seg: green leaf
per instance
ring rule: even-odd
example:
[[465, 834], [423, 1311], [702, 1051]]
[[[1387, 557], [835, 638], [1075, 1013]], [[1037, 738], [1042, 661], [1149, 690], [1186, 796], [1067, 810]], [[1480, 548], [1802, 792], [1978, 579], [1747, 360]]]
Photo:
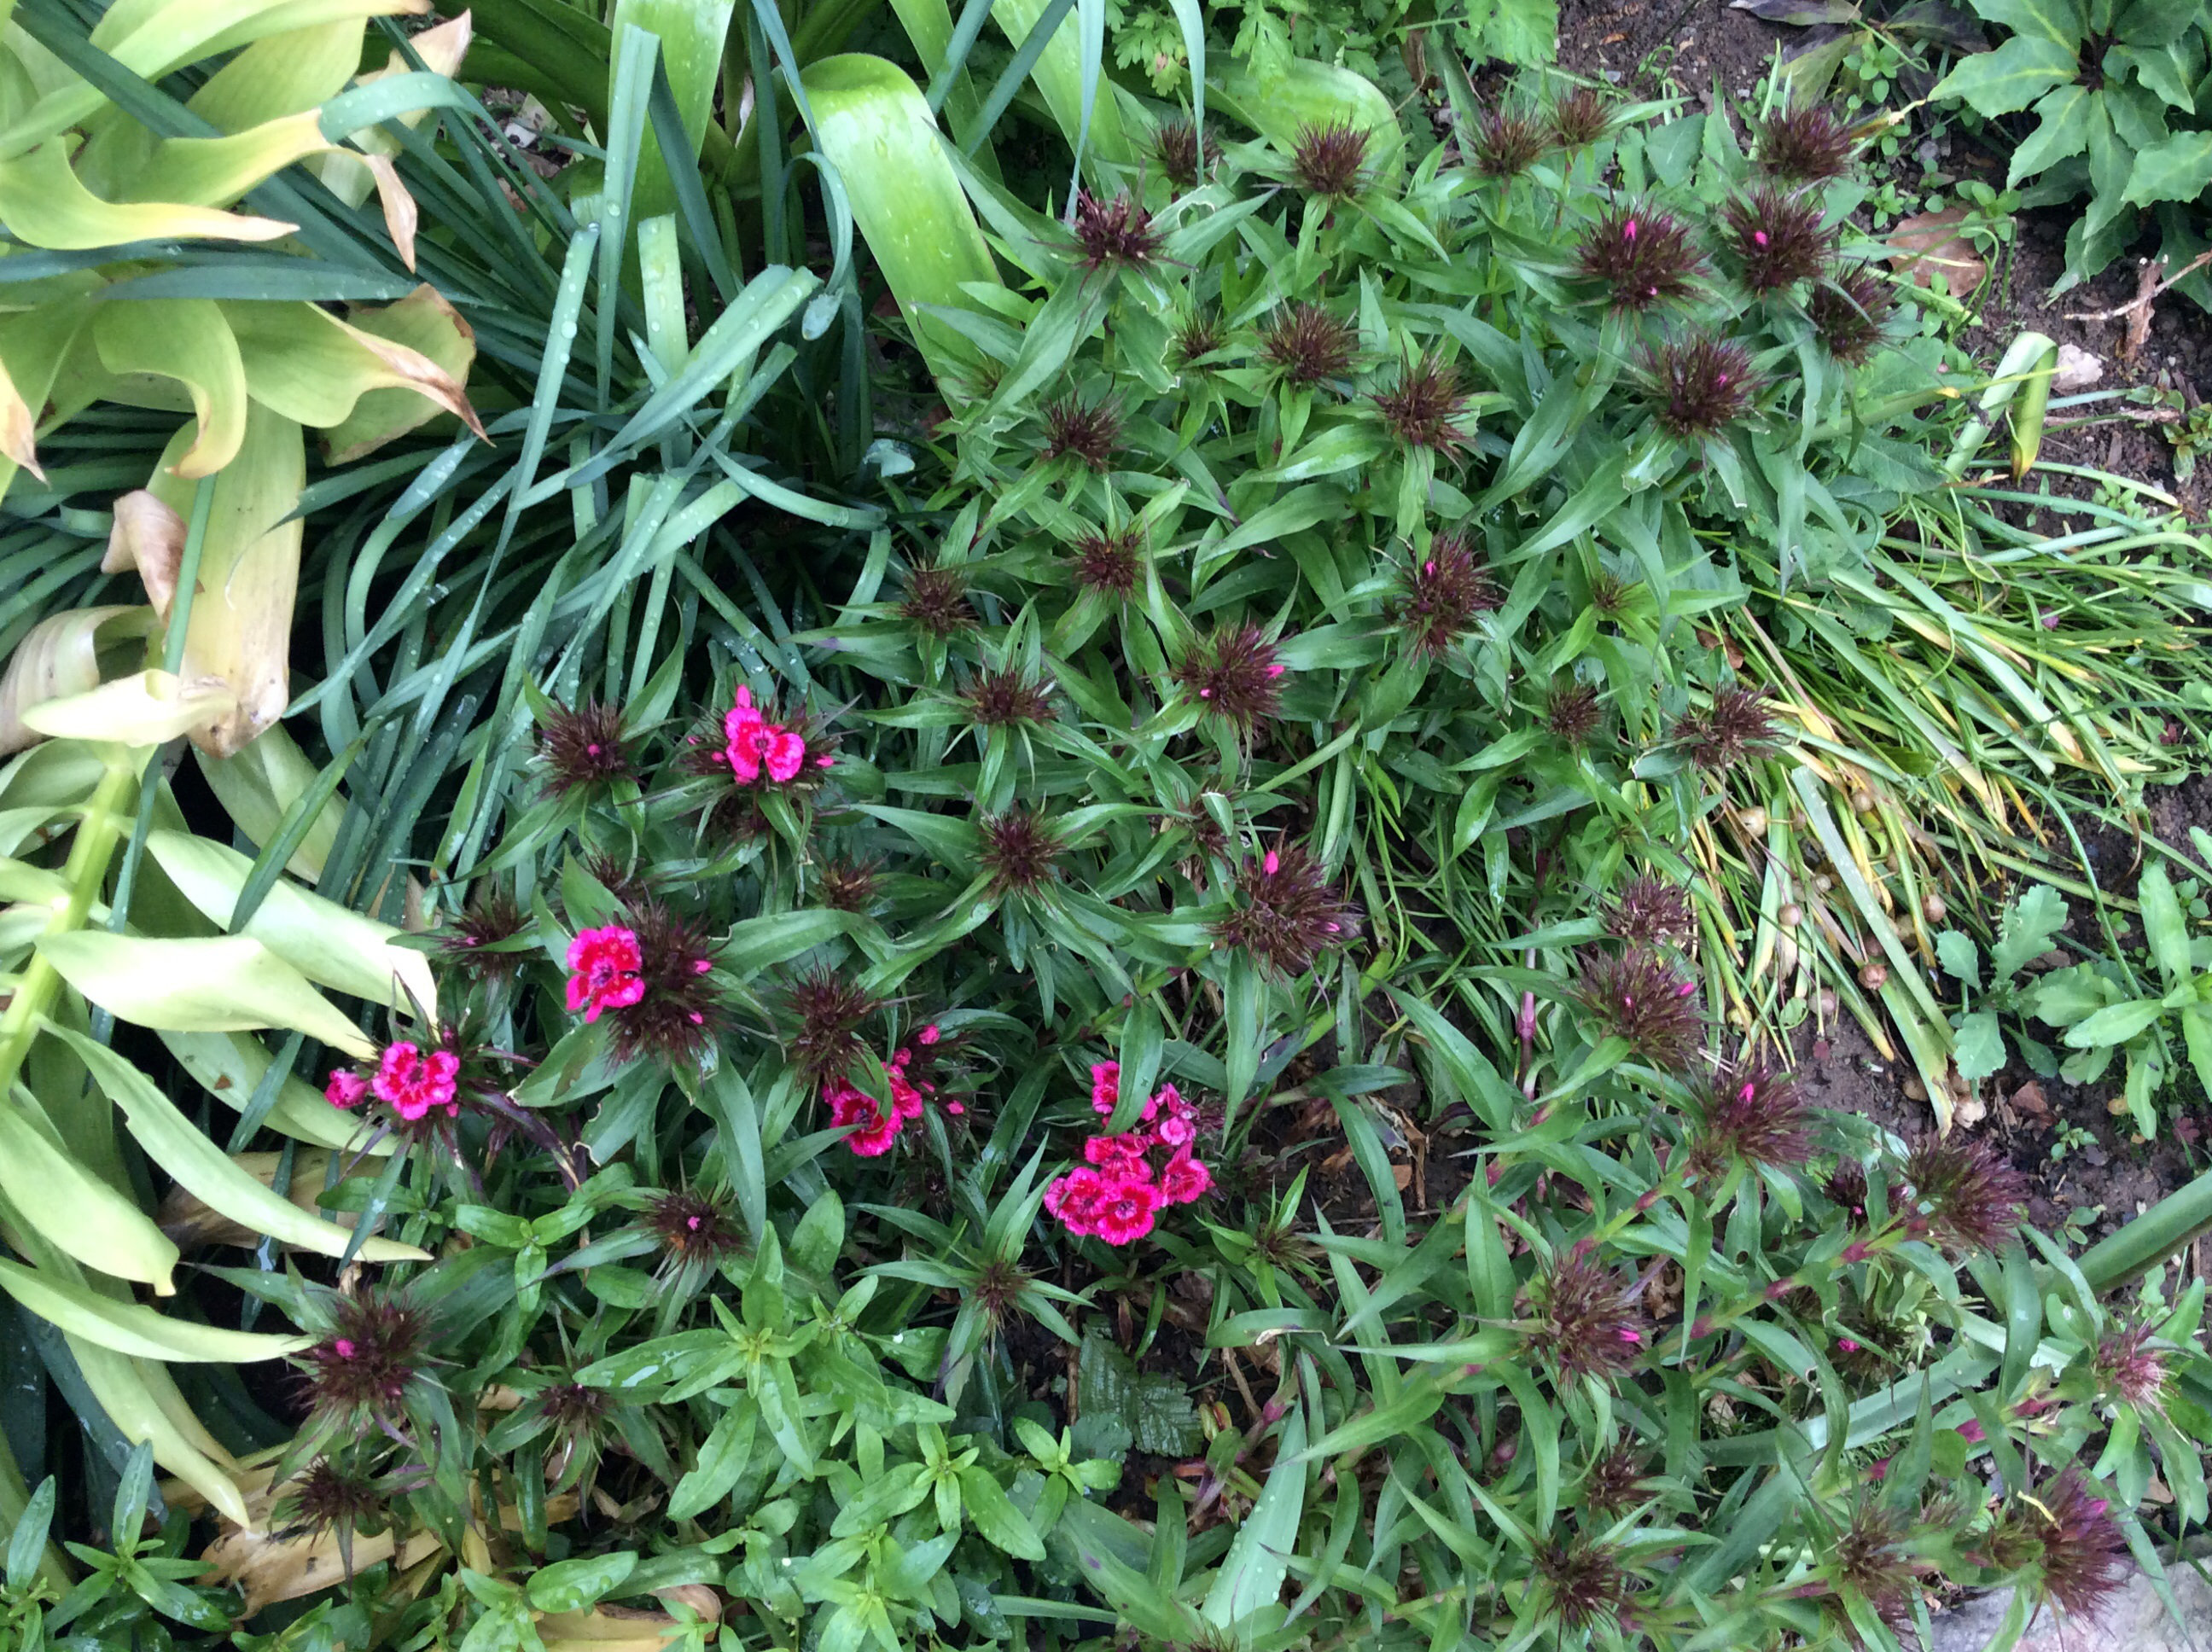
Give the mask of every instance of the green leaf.
[[978, 1531], [992, 1545], [1014, 1558], [1034, 1561], [1044, 1558], [1045, 1547], [1030, 1524], [1016, 1509], [995, 1479], [981, 1467], [971, 1466], [960, 1471], [959, 1480], [963, 1508]]
[[2089, 92], [2077, 83], [2068, 83], [2048, 93], [2034, 106], [2041, 125], [2017, 147], [2008, 169], [2008, 186], [2033, 176], [2059, 161], [2082, 153], [2089, 143]]
[[172, 1318], [142, 1304], [121, 1303], [71, 1282], [0, 1259], [0, 1286], [30, 1311], [70, 1334], [129, 1356], [164, 1361], [241, 1363], [282, 1357], [312, 1345], [313, 1337], [245, 1333]]
[[2119, 19], [2114, 33], [2122, 42], [2138, 48], [2166, 47], [2181, 42], [2191, 26], [2204, 16], [2202, 0], [2135, 0]]
[[1945, 930], [1935, 935], [1934, 943], [1939, 962], [1945, 972], [1972, 991], [1978, 992], [1981, 987], [1978, 951], [1971, 938], [1960, 931]]
[[2140, 999], [2111, 1005], [2093, 1013], [2068, 1029], [2063, 1042], [2076, 1049], [2123, 1044], [2154, 1023], [2164, 1011], [2164, 1005], [2157, 999]]
[[2139, 880], [2137, 896], [2149, 951], [2171, 988], [2191, 980], [2191, 951], [2185, 918], [2166, 869], [2155, 864], [2146, 870]]
[[1104, 1336], [1095, 1332], [1085, 1337], [1079, 1357], [1079, 1378], [1085, 1419], [1095, 1415], [1109, 1418], [1127, 1429], [1136, 1449], [1163, 1456], [1183, 1458], [1200, 1450], [1203, 1438], [1196, 1411], [1182, 1383], [1168, 1372], [1140, 1372], [1134, 1361]]
[[39, 942], [39, 951], [73, 987], [121, 1019], [151, 1029], [190, 1031], [246, 1030], [274, 1027], [296, 1029], [359, 1059], [373, 1058], [377, 1048], [293, 969], [259, 941], [248, 937], [156, 940], [87, 930], [50, 935]]
[[618, 1552], [554, 1563], [533, 1572], [526, 1588], [531, 1606], [544, 1613], [580, 1612], [614, 1594], [636, 1566], [638, 1557], [634, 1551]]
[[2021, 892], [2007, 908], [1991, 951], [1992, 980], [1997, 983], [2011, 980], [2032, 960], [2050, 950], [2053, 938], [2063, 929], [2069, 919], [2064, 899], [2057, 890], [2045, 884], [2034, 884]]
[[1278, 1444], [1275, 1463], [1255, 1503], [1237, 1531], [1201, 1611], [1207, 1623], [1226, 1630], [1259, 1609], [1278, 1603], [1291, 1557], [1296, 1552], [1298, 1525], [1303, 1514], [1309, 1465], [1303, 1459], [1306, 1432], [1303, 1410], [1294, 1410], [1285, 1419]]
[[0, 1096], [0, 1189], [27, 1223], [59, 1251], [112, 1277], [151, 1285], [162, 1296], [173, 1293], [172, 1271], [179, 1255], [176, 1246], [137, 1207], [62, 1148], [27, 1106]]
[[2075, 80], [2078, 70], [2073, 47], [2047, 36], [2016, 35], [1993, 52], [1975, 54], [1962, 60], [1935, 89], [1933, 96], [1960, 98], [1985, 117], [2023, 110], [2051, 90]]
[[1993, 1076], [2004, 1066], [2004, 1048], [1996, 1013], [1979, 1010], [1964, 1016], [1959, 1023], [1954, 1056], [1960, 1077], [1971, 1082]]
[[1984, 19], [1999, 24], [2021, 35], [2057, 43], [2072, 50], [2088, 33], [2087, 21], [2078, 0], [1974, 0], [1973, 9]]
[[2132, 205], [2162, 201], [2195, 202], [2212, 186], [2212, 131], [2180, 132], [2138, 153], [2128, 178], [2124, 199]]

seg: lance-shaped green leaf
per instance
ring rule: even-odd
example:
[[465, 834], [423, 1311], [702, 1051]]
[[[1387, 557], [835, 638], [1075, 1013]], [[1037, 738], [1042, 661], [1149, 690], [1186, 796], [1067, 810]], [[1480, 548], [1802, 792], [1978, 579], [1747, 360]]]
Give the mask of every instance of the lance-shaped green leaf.
[[178, 1248], [132, 1203], [66, 1151], [22, 1096], [0, 1098], [0, 1190], [15, 1212], [52, 1246], [79, 1262], [115, 1278], [149, 1285], [161, 1295], [171, 1294]]
[[176, 1391], [165, 1370], [71, 1334], [64, 1339], [88, 1389], [124, 1438], [132, 1443], [150, 1443], [155, 1461], [205, 1497], [212, 1505], [241, 1527], [251, 1523], [242, 1492], [224, 1466], [225, 1455], [178, 1399], [174, 1406], [166, 1402]]
[[849, 53], [812, 64], [803, 76], [823, 150], [842, 178], [855, 220], [924, 355], [939, 380], [978, 360], [972, 344], [931, 314], [932, 310], [978, 307], [962, 289], [966, 282], [1000, 285], [994, 264], [922, 94], [902, 70], [880, 58]]
[[[434, 1021], [435, 987], [426, 955], [395, 944], [401, 931], [281, 880], [272, 885], [240, 932], [258, 940], [311, 981], [376, 1004], [404, 1010], [410, 997]], [[147, 849], [190, 902], [212, 921], [229, 931], [236, 899], [246, 884], [254, 862], [228, 847], [188, 833], [159, 830], [148, 835]]]
[[312, 1336], [246, 1333], [175, 1319], [138, 1303], [124, 1303], [19, 1264], [0, 1259], [0, 1286], [25, 1308], [70, 1334], [102, 1347], [137, 1357], [189, 1363], [246, 1363], [285, 1357], [313, 1344]]
[[[1123, 125], [1113, 82], [1096, 61], [1091, 65], [1091, 98], [1087, 125], [1085, 117], [1085, 48], [1075, 15], [1065, 15], [1031, 70], [1031, 77], [1072, 149], [1081, 143], [1085, 153], [1118, 165], [1132, 165], [1135, 157]], [[1020, 47], [1049, 9], [1051, 0], [995, 0], [991, 15], [1014, 46]]]
[[376, 1048], [297, 971], [258, 940], [246, 936], [185, 939], [149, 938], [87, 930], [50, 935], [39, 942], [39, 951], [73, 988], [125, 1021], [156, 1029], [224, 1031], [277, 1027], [298, 1030], [357, 1058], [372, 1058]]
[[175, 1181], [214, 1212], [287, 1244], [337, 1257], [352, 1253], [368, 1261], [428, 1260], [428, 1254], [413, 1246], [374, 1237], [357, 1242], [352, 1231], [304, 1211], [242, 1169], [192, 1124], [141, 1071], [114, 1051], [70, 1029], [48, 1023], [46, 1029], [65, 1041], [84, 1063], [102, 1091], [122, 1111], [132, 1135]]
[[[665, 70], [679, 116], [696, 160], [711, 115], [735, 0], [617, 0], [611, 23], [611, 34], [619, 40], [627, 26], [635, 26], [660, 39], [659, 59]], [[654, 130], [648, 120], [642, 135], [632, 199], [635, 217], [639, 220], [668, 211], [675, 205], [675, 190]]]

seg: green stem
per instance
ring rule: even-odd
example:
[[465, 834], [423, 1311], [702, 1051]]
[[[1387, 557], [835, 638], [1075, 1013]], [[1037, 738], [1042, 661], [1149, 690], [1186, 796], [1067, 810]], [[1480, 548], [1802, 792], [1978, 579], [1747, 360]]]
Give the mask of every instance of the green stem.
[[2189, 1245], [2194, 1239], [2212, 1228], [2212, 1172], [2208, 1172], [2166, 1196], [2130, 1222], [2085, 1252], [2077, 1260], [2081, 1272], [2093, 1290], [2101, 1292], [2135, 1279], [2157, 1262]]
[[[69, 899], [50, 920], [45, 932], [51, 935], [82, 928], [106, 878], [117, 845], [135, 818], [131, 805], [138, 775], [124, 747], [110, 747], [105, 771], [84, 807], [64, 872], [70, 884]], [[52, 1009], [61, 979], [42, 954], [34, 953], [27, 965], [12, 999], [0, 1019], [0, 1091], [5, 1091], [21, 1072], [40, 1017]]]

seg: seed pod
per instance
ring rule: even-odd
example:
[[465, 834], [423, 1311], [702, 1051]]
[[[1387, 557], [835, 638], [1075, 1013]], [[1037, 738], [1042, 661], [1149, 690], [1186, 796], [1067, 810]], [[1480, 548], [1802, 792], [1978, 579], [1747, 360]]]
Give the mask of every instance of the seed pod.
[[1768, 814], [1764, 808], [1753, 805], [1741, 811], [1738, 819], [1746, 833], [1754, 837], [1765, 836], [1768, 827]]
[[1922, 903], [1922, 913], [1926, 920], [1930, 923], [1942, 923], [1948, 914], [1947, 905], [1939, 895], [1931, 890], [1924, 896]]
[[1881, 962], [1871, 960], [1862, 965], [1858, 972], [1858, 979], [1863, 987], [1870, 991], [1878, 990], [1887, 982], [1888, 971]]
[[1815, 994], [1815, 1004], [1818, 1013], [1824, 1018], [1832, 1018], [1838, 1012], [1839, 1000], [1836, 993], [1832, 989], [1823, 987]]
[[1778, 920], [1784, 929], [1795, 929], [1802, 923], [1803, 916], [1802, 909], [1797, 903], [1791, 902], [1784, 904], [1778, 914]]
[[1816, 892], [1826, 894], [1832, 888], [1832, 880], [1829, 875], [1823, 873], [1815, 875], [1812, 881]]

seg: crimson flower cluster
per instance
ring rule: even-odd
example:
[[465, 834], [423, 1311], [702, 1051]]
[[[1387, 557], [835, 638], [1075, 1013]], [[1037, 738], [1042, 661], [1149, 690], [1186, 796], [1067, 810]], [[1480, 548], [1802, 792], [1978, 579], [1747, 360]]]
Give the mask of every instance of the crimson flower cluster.
[[567, 1006], [592, 1023], [605, 1015], [613, 1022], [611, 1047], [618, 1060], [648, 1054], [672, 1062], [692, 1061], [703, 1053], [712, 1036], [711, 1018], [721, 1006], [708, 978], [714, 966], [708, 940], [693, 924], [650, 901], [641, 902], [631, 915], [633, 926], [614, 924], [580, 931], [568, 951]]
[[350, 1111], [373, 1097], [390, 1106], [399, 1119], [410, 1124], [421, 1123], [436, 1109], [443, 1108], [448, 1119], [459, 1114], [458, 1084], [460, 1064], [459, 1054], [447, 1048], [434, 1048], [425, 1054], [416, 1042], [402, 1041], [388, 1044], [381, 1053], [375, 1072], [366, 1077], [352, 1068], [334, 1069], [329, 1075], [324, 1096], [334, 1107]]
[[[1145, 1102], [1138, 1130], [1094, 1135], [1084, 1145], [1085, 1163], [1048, 1185], [1043, 1206], [1074, 1236], [1097, 1236], [1113, 1246], [1129, 1245], [1151, 1232], [1161, 1211], [1201, 1198], [1214, 1185], [1209, 1168], [1194, 1156], [1196, 1109], [1169, 1083]], [[1110, 1116], [1119, 1103], [1119, 1063], [1103, 1061], [1092, 1066], [1092, 1108], [1102, 1117]]]
[[[926, 1098], [935, 1098], [939, 1084], [928, 1075], [934, 1054], [942, 1048], [942, 1029], [933, 1023], [918, 1029], [912, 1041], [896, 1050], [884, 1069], [891, 1096], [888, 1106], [852, 1084], [848, 1074], [824, 1080], [822, 1095], [834, 1127], [850, 1129], [846, 1143], [856, 1155], [872, 1158], [889, 1152], [907, 1122], [922, 1116]], [[964, 1105], [955, 1099], [943, 1102], [946, 1113], [957, 1116], [965, 1113]]]

